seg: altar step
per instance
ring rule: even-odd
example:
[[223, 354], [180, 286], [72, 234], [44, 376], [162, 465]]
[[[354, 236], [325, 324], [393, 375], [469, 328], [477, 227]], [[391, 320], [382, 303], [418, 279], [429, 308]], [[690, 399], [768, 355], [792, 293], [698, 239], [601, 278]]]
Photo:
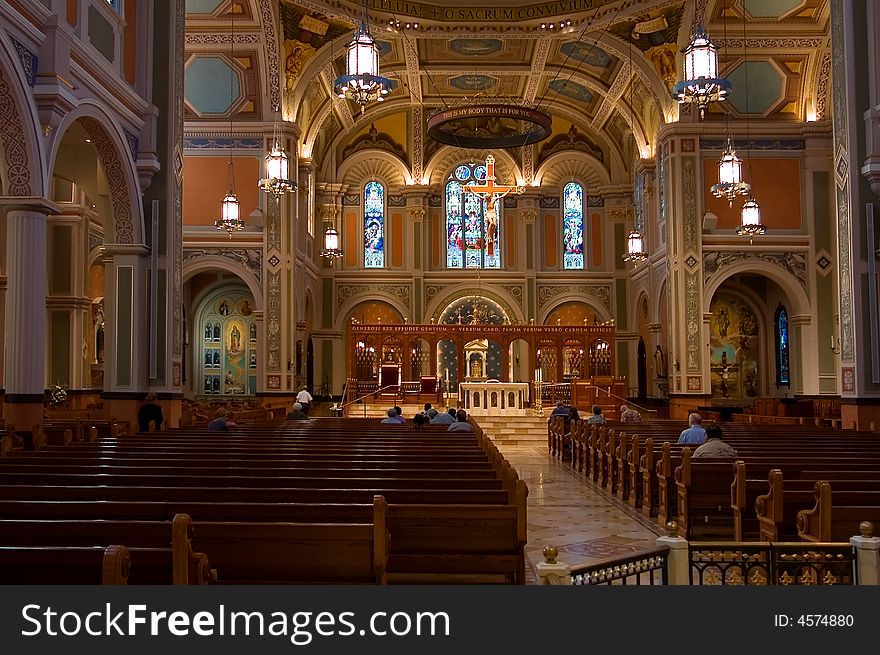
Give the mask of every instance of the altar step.
[[528, 415], [524, 416], [512, 415], [506, 416], [476, 416], [475, 420], [483, 430], [485, 435], [497, 444], [514, 445], [547, 445], [547, 415], [543, 416]]

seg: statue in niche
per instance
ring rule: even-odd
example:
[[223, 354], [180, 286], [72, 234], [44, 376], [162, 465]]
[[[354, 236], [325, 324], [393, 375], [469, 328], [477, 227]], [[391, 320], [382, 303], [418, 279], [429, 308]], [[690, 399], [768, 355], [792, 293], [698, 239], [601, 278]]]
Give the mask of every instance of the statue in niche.
[[478, 359], [474, 359], [471, 363], [471, 378], [482, 378], [482, 362]]
[[667, 365], [667, 357], [663, 352], [662, 347], [658, 344], [655, 349], [654, 356], [655, 375], [659, 378], [665, 378], [668, 376]]

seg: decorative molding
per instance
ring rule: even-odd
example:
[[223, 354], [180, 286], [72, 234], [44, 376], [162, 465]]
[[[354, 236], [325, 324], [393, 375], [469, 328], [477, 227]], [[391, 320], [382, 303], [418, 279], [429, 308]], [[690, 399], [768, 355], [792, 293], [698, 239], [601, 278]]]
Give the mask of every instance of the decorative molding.
[[[771, 139], [738, 139], [734, 138], [732, 142], [735, 149], [744, 152], [749, 150], [766, 151], [801, 151], [806, 149], [806, 143], [804, 139], [787, 139], [783, 138]], [[727, 139], [707, 137], [700, 139], [700, 146], [701, 150], [715, 150], [722, 151], [726, 147]]]
[[434, 297], [439, 292], [448, 285], [429, 284], [424, 287], [424, 290], [426, 301], [427, 302], [431, 301]]
[[260, 138], [229, 138], [215, 137], [207, 138], [187, 137], [183, 139], [183, 149], [208, 150], [264, 150], [263, 140]]
[[91, 138], [103, 167], [110, 193], [113, 210], [115, 230], [115, 242], [121, 244], [130, 244], [134, 242], [134, 229], [132, 208], [129, 198], [129, 186], [124, 175], [122, 162], [114, 144], [104, 126], [96, 119], [92, 117], [84, 117], [79, 120]]
[[360, 194], [344, 194], [342, 198], [342, 207], [360, 207]]
[[607, 308], [610, 309], [611, 299], [611, 293], [610, 286], [606, 285], [561, 285], [538, 285], [537, 293], [538, 299], [538, 308], [542, 308], [549, 303], [556, 297], [563, 294], [574, 293], [592, 297], [598, 301]]
[[336, 292], [337, 296], [337, 309], [338, 309], [351, 298], [363, 294], [369, 293], [371, 286], [368, 284], [337, 284]]
[[267, 272], [267, 314], [266, 318], [267, 336], [268, 369], [274, 371], [281, 370], [281, 293], [280, 272]]
[[600, 196], [587, 195], [587, 208], [601, 208], [605, 206], [605, 201], [604, 197]]
[[262, 275], [263, 271], [262, 262], [262, 251], [258, 249], [251, 249], [241, 248], [237, 249], [221, 248], [185, 248], [182, 254], [182, 261], [187, 262], [209, 256], [226, 258], [241, 266], [254, 275], [257, 280], [262, 282]]
[[[185, 35], [185, 46], [216, 46], [229, 45], [232, 40], [230, 33], [204, 33], [192, 32]], [[252, 45], [262, 43], [262, 33], [235, 33], [234, 44]]]
[[560, 209], [560, 198], [557, 196], [541, 196], [539, 201], [539, 205], [541, 209]]
[[275, 24], [275, 13], [272, 0], [259, 0], [259, 8], [263, 25], [263, 34], [265, 41], [265, 53], [268, 64], [268, 79], [270, 90], [271, 110], [280, 109], [280, 91], [281, 87], [279, 65], [280, 58], [277, 37], [278, 31]]
[[815, 111], [817, 120], [824, 120], [826, 113], [826, 106], [829, 88], [829, 84], [831, 72], [831, 64], [832, 56], [830, 50], [824, 54], [821, 63], [817, 86]]
[[38, 69], [38, 58], [36, 54], [13, 37], [11, 35], [10, 38], [21, 62], [23, 71], [28, 85], [33, 88], [36, 80], [36, 72]]
[[532, 186], [534, 178], [534, 144], [530, 144], [522, 148], [522, 164], [524, 181], [526, 186]]
[[410, 289], [409, 285], [397, 284], [379, 284], [376, 291], [399, 298], [408, 309], [410, 306]]
[[90, 231], [88, 235], [88, 244], [89, 252], [92, 252], [103, 244], [103, 236], [101, 233], [95, 232]]
[[534, 224], [537, 217], [538, 212], [534, 209], [523, 209], [519, 211], [519, 215], [521, 219], [524, 224]]
[[371, 124], [368, 133], [360, 136], [343, 149], [343, 160], [349, 157], [350, 155], [363, 150], [374, 149], [384, 150], [390, 152], [406, 162], [407, 156], [404, 146], [395, 142], [391, 136], [386, 133], [379, 133], [374, 124]]
[[0, 139], [4, 152], [6, 167], [6, 188], [0, 189], [0, 193], [11, 196], [32, 196], [31, 175], [29, 159], [20, 111], [12, 94], [11, 89], [2, 68], [0, 68]]
[[698, 222], [697, 207], [696, 176], [694, 157], [687, 157], [683, 163], [683, 202], [684, 244], [685, 252], [699, 252], [699, 239], [700, 231]]
[[700, 333], [701, 319], [699, 308], [699, 273], [686, 274], [685, 291], [687, 371], [692, 372], [699, 372], [701, 368]]
[[579, 131], [573, 123], [565, 134], [559, 134], [550, 139], [540, 150], [539, 159], [542, 162], [555, 153], [565, 151], [573, 150], [585, 153], [595, 158], [600, 162], [604, 162], [605, 157], [603, 151], [591, 141], [588, 135]]
[[720, 39], [715, 42], [719, 52], [728, 49], [740, 49], [747, 48], [753, 51], [760, 49], [789, 50], [819, 50], [825, 43], [825, 38], [812, 38], [787, 36], [776, 38], [751, 38], [744, 40], [740, 38], [730, 38], [726, 40]]
[[387, 197], [387, 203], [388, 207], [406, 207], [406, 197], [402, 195], [390, 195], [390, 193]]
[[416, 184], [421, 183], [424, 172], [424, 128], [423, 109], [421, 104], [412, 108], [412, 160], [411, 164], [412, 170], [412, 177]]
[[280, 200], [279, 196], [272, 194], [267, 194], [266, 203], [266, 226], [267, 240], [266, 245], [267, 253], [275, 251], [280, 253], [282, 248], [281, 241], [281, 221]]
[[336, 292], [337, 300], [336, 305], [338, 309], [352, 298], [362, 295], [367, 295], [379, 293], [398, 298], [408, 309], [410, 305], [411, 294], [409, 285], [399, 284], [379, 284], [357, 283], [339, 283], [336, 288]]
[[[531, 68], [524, 95], [524, 100], [526, 104], [530, 104], [534, 102], [541, 81], [543, 77], [546, 64], [551, 45], [553, 40], [545, 37], [537, 39], [534, 50], [534, 55], [531, 64]], [[526, 178], [526, 183], [530, 185], [530, 180]]]
[[[172, 264], [172, 359], [172, 387], [180, 388], [182, 383], [180, 372], [181, 368], [180, 360], [183, 353], [182, 271], [183, 267], [183, 154], [182, 143], [184, 136], [184, 112], [182, 99], [184, 95], [184, 65], [185, 49], [183, 45], [185, 37], [185, 0], [175, 0], [176, 19], [174, 33], [175, 44], [174, 67], [174, 98], [182, 100], [174, 102], [169, 130], [172, 136], [172, 178], [168, 181], [171, 189], [172, 201], [172, 210], [167, 219], [171, 222], [173, 237], [171, 246]], [[135, 139], [133, 156], [136, 163], [140, 143]], [[130, 148], [133, 143], [129, 140]]]
[[501, 287], [508, 292], [511, 296], [515, 298], [517, 302], [522, 309], [523, 303], [523, 287], [520, 285], [501, 285]]
[[138, 157], [139, 145], [139, 141], [138, 137], [127, 129], [123, 128], [123, 130], [129, 149], [133, 161], [137, 162]]
[[616, 106], [617, 103], [629, 84], [633, 75], [633, 67], [628, 61], [624, 61], [620, 69], [617, 71], [615, 79], [604, 98], [602, 103], [593, 120], [592, 125], [595, 129], [600, 130], [607, 120]]
[[783, 269], [797, 279], [805, 290], [807, 289], [807, 280], [806, 257], [805, 252], [761, 252], [737, 250], [733, 251], [705, 250], [703, 254], [703, 267], [704, 285], [708, 286], [710, 281], [726, 268], [734, 263], [747, 260], [753, 260], [766, 262]]

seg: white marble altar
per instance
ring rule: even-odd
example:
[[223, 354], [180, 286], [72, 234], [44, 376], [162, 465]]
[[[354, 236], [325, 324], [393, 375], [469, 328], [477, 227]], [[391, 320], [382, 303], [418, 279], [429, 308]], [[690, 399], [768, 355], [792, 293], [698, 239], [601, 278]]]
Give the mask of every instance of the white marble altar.
[[476, 416], [512, 414], [524, 415], [529, 413], [526, 406], [529, 400], [530, 385], [526, 383], [494, 382], [464, 382], [459, 384], [459, 406], [471, 414]]

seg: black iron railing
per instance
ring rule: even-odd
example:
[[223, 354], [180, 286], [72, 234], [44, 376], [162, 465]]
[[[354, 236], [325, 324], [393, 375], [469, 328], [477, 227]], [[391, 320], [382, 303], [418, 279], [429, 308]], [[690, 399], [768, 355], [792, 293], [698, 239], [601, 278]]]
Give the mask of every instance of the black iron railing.
[[669, 548], [664, 546], [648, 550], [638, 552], [626, 557], [573, 568], [571, 572], [572, 585], [643, 585], [648, 586], [668, 584], [668, 572], [667, 563]]

